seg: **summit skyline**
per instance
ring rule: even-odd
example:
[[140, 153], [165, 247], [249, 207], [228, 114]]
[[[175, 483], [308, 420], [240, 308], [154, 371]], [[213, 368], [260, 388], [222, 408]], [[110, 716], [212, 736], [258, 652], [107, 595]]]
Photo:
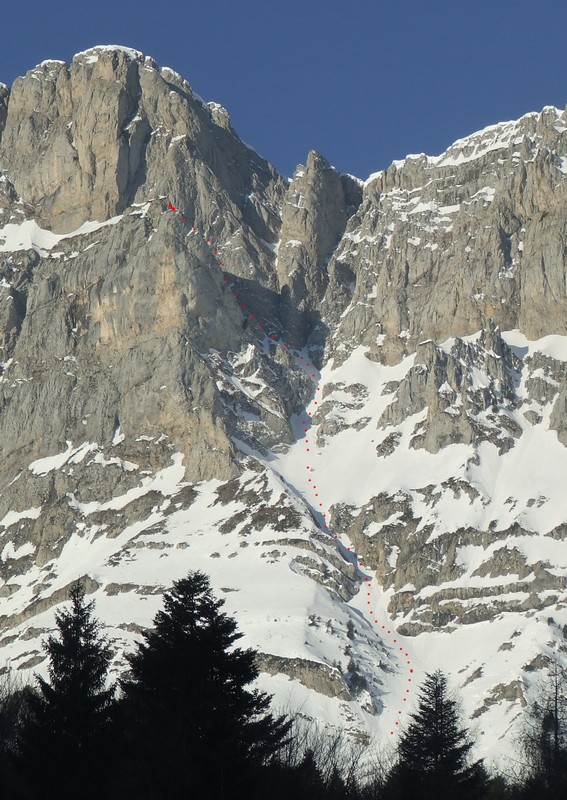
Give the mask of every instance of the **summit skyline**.
[[0, 81], [9, 85], [42, 59], [54, 58], [69, 62], [75, 53], [106, 42], [137, 48], [183, 75], [206, 101], [215, 101], [227, 108], [238, 134], [288, 177], [314, 148], [340, 170], [363, 178], [414, 152], [438, 155], [454, 141], [489, 125], [552, 105], [562, 109], [567, 102], [567, 56], [562, 41], [567, 9], [559, 0], [541, 0], [536, 9], [527, 0], [454, 4], [444, 0], [425, 4], [414, 0], [397, 4], [361, 2], [348, 6], [335, 0], [307, 4], [294, 0], [275, 6], [245, 0], [237, 6], [222, 0], [211, 0], [206, 5], [188, 2], [160, 8], [146, 0], [116, 4], [103, 0], [86, 10], [65, 0], [55, 8], [35, 1], [3, 9], [3, 27], [11, 31], [0, 54]]

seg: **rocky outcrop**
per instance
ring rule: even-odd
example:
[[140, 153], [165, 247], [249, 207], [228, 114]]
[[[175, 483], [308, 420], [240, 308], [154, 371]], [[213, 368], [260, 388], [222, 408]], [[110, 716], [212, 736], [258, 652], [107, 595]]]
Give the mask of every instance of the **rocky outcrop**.
[[258, 670], [272, 675], [281, 673], [286, 675], [290, 678], [298, 681], [308, 688], [312, 689], [320, 694], [345, 700], [350, 700], [350, 694], [339, 671], [321, 663], [311, 662], [304, 659], [291, 659], [258, 652], [256, 659], [256, 663]]
[[[532, 340], [549, 333], [565, 333], [565, 293], [562, 268], [567, 182], [563, 158], [567, 148], [565, 114], [549, 107], [540, 114], [529, 114], [517, 121], [491, 127], [458, 142], [438, 157], [411, 156], [366, 180], [361, 206], [350, 220], [344, 236], [329, 265], [330, 280], [325, 313], [339, 324], [340, 341], [363, 342], [379, 360], [392, 364], [427, 337], [439, 342], [449, 337], [468, 335], [486, 327], [491, 318], [503, 329], [519, 328]], [[352, 273], [350, 297], [341, 287], [340, 273]]]
[[[276, 262], [276, 266], [282, 297], [282, 322], [295, 340], [294, 344], [301, 345], [309, 334], [314, 333], [321, 316], [317, 312], [328, 283], [327, 263], [340, 241], [348, 220], [360, 205], [362, 193], [360, 185], [350, 176], [340, 174], [318, 153], [311, 151], [305, 164], [297, 167], [289, 185], [281, 211], [282, 222]], [[314, 337], [318, 341], [324, 341], [320, 335]]]
[[[135, 430], [157, 439], [162, 434], [178, 442], [186, 454], [187, 473], [197, 477], [235, 475], [234, 449], [223, 421], [223, 402], [203, 355], [210, 349], [239, 351], [244, 336], [242, 316], [231, 301], [221, 270], [212, 270], [209, 247], [187, 239], [180, 220], [165, 216], [165, 197], [174, 199], [195, 222], [232, 247], [231, 274], [249, 272], [249, 258], [259, 271], [280, 226], [275, 204], [283, 195], [284, 183], [274, 170], [241, 142], [217, 107], [204, 105], [183, 79], [137, 52], [122, 48], [95, 48], [75, 57], [71, 65], [48, 61], [14, 82], [0, 148], [0, 167], [8, 171], [3, 184], [6, 221], [21, 222], [33, 214], [28, 247], [9, 244], [10, 254], [3, 264], [5, 301], [0, 324], [4, 342], [1, 411], [4, 462], [8, 468], [25, 454], [29, 459], [62, 451], [66, 441], [89, 440], [108, 447], [118, 429], [129, 439]], [[61, 234], [77, 230], [81, 224], [93, 219], [110, 224], [60, 239], [37, 230], [37, 225]], [[245, 248], [237, 245], [245, 229]], [[290, 437], [284, 426], [277, 436]]]
[[170, 69], [160, 69], [151, 58], [131, 49], [98, 47], [77, 55], [69, 66], [62, 62], [45, 62], [14, 82], [1, 143], [0, 168], [7, 170], [19, 194], [34, 206], [37, 220], [56, 233], [74, 230], [87, 220], [104, 220], [121, 213], [133, 203], [164, 195], [173, 198], [199, 226], [236, 231], [245, 195], [257, 194], [245, 209], [245, 222], [269, 240], [277, 223], [269, 202], [283, 193], [283, 182], [270, 165], [241, 143], [216, 107], [203, 104], [193, 93], [189, 84]]
[[431, 340], [418, 345], [413, 366], [395, 390], [395, 400], [387, 406], [379, 421], [381, 427], [398, 425], [408, 417], [427, 411], [426, 419], [419, 423], [410, 445], [434, 453], [450, 444], [458, 443], [471, 444], [486, 440], [493, 441], [503, 453], [513, 444], [513, 437], [521, 435], [521, 428], [507, 414], [518, 405], [514, 387], [514, 377], [520, 368], [520, 362], [500, 336], [497, 328], [491, 322], [491, 328], [483, 331], [475, 344], [458, 338], [449, 351], [438, 346]]

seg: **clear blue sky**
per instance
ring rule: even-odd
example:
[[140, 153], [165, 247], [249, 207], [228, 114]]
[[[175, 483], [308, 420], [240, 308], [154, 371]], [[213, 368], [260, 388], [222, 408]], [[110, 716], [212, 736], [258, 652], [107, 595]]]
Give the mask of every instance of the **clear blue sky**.
[[438, 154], [454, 140], [496, 121], [511, 119], [549, 104], [564, 108], [567, 103], [567, 0], [244, 0], [176, 0], [169, 3], [125, 0], [59, 0], [3, 3], [0, 81], [8, 83], [47, 57], [69, 61], [73, 54], [96, 44], [123, 44], [139, 49], [182, 74], [205, 100], [214, 100], [227, 107], [238, 134], [288, 176], [311, 148], [319, 151], [340, 170], [363, 177], [410, 153]]

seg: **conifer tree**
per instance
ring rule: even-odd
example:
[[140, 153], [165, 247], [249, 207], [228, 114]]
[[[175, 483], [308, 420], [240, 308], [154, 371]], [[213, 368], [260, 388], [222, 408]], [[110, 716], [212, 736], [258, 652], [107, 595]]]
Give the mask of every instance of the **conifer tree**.
[[[349, 793], [347, 793], [347, 786], [338, 769], [334, 767], [325, 788], [325, 793], [329, 800], [347, 800]], [[350, 787], [350, 795], [356, 796], [357, 785], [355, 784]]]
[[436, 673], [428, 674], [421, 689], [417, 711], [410, 715], [411, 723], [401, 736], [398, 746], [398, 760], [389, 778], [387, 796], [400, 800], [476, 800], [484, 795], [486, 784], [486, 774], [480, 762], [470, 763], [470, 754], [473, 744], [466, 730], [461, 726], [455, 700], [450, 699], [447, 695], [447, 679], [439, 669]]
[[131, 672], [121, 683], [123, 698], [120, 704], [121, 718], [127, 745], [121, 780], [123, 791], [139, 798], [205, 797], [209, 800], [235, 800], [260, 796], [265, 767], [283, 745], [290, 726], [284, 717], [275, 718], [268, 711], [270, 696], [245, 688], [256, 679], [255, 651], [232, 647], [241, 636], [234, 621], [220, 610], [225, 601], [213, 598], [207, 575], [194, 571], [164, 594], [164, 608], [155, 616], [153, 629], [145, 632], [135, 652], [128, 657]]
[[57, 635], [50, 635], [43, 647], [49, 658], [49, 681], [36, 674], [38, 691], [28, 696], [28, 715], [20, 738], [18, 763], [31, 797], [52, 798], [100, 797], [104, 780], [104, 768], [110, 752], [110, 714], [115, 688], [105, 688], [112, 654], [108, 644], [100, 635], [100, 623], [92, 617], [94, 602], [86, 603], [83, 589], [77, 582], [70, 591], [71, 608], [56, 613]]
[[521, 743], [527, 760], [527, 775], [524, 788], [524, 798], [538, 800], [542, 795], [551, 800], [563, 800], [567, 795], [567, 671], [554, 661], [550, 669], [548, 678], [540, 686], [538, 694], [528, 711]]
[[17, 791], [17, 776], [14, 769], [14, 758], [18, 751], [18, 739], [28, 716], [29, 698], [33, 691], [32, 687], [26, 685], [20, 675], [14, 672], [8, 667], [0, 677], [0, 798], [7, 798], [18, 797]]

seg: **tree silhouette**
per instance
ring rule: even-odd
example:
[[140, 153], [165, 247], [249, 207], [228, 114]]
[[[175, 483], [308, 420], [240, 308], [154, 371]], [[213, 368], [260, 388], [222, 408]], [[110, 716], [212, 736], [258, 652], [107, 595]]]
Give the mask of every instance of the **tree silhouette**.
[[153, 629], [144, 633], [135, 653], [129, 656], [130, 675], [121, 682], [123, 698], [120, 704], [120, 718], [126, 742], [126, 754], [120, 778], [122, 789], [139, 798], [206, 797], [210, 800], [260, 796], [264, 778], [263, 769], [283, 745], [290, 726], [284, 717], [274, 718], [268, 711], [270, 696], [245, 688], [258, 677], [254, 651], [232, 647], [243, 634], [236, 632], [236, 622], [220, 611], [224, 601], [213, 598], [208, 577], [201, 572], [192, 572], [164, 594], [164, 608], [155, 616]]
[[20, 796], [16, 794], [18, 782], [15, 761], [18, 751], [18, 741], [29, 714], [29, 698], [34, 691], [31, 687], [26, 685], [20, 674], [14, 673], [9, 667], [0, 675], [0, 798], [10, 798]]
[[549, 671], [548, 679], [540, 685], [539, 691], [526, 716], [521, 744], [527, 760], [527, 775], [524, 788], [524, 797], [536, 800], [543, 796], [552, 800], [567, 797], [567, 669], [560, 667], [555, 660]]
[[398, 760], [389, 778], [387, 796], [401, 800], [472, 800], [483, 796], [486, 785], [486, 774], [480, 762], [470, 763], [470, 752], [473, 744], [466, 730], [461, 727], [455, 700], [449, 699], [447, 695], [447, 679], [439, 669], [436, 673], [428, 674], [421, 689], [417, 711], [410, 715], [411, 722], [408, 728], [401, 736], [398, 747]]
[[71, 609], [56, 613], [57, 635], [50, 635], [43, 647], [49, 658], [49, 680], [36, 675], [38, 691], [28, 695], [27, 715], [20, 738], [18, 759], [19, 771], [33, 797], [51, 798], [100, 797], [103, 781], [101, 762], [107, 762], [110, 743], [110, 714], [115, 688], [105, 688], [112, 654], [108, 644], [100, 635], [100, 625], [92, 616], [94, 603], [85, 603], [83, 588], [77, 583], [70, 590]]

